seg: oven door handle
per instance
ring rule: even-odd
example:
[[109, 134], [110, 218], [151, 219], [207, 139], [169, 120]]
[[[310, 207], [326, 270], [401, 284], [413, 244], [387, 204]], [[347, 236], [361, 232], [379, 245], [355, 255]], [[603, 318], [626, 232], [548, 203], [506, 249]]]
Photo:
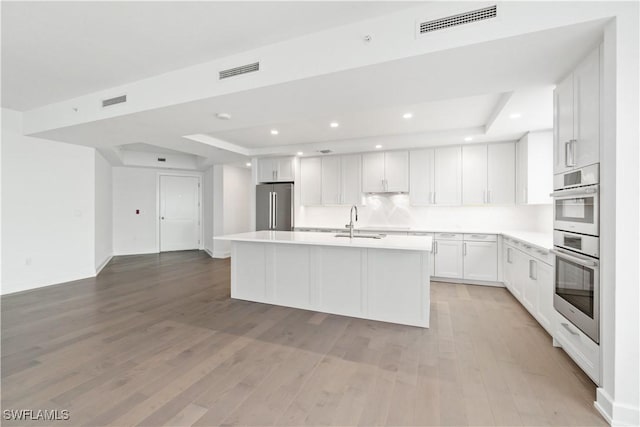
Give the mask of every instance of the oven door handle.
[[583, 266], [588, 267], [598, 267], [599, 263], [596, 261], [586, 258], [581, 257], [577, 255], [568, 253], [568, 252], [558, 249], [552, 249], [551, 252], [560, 257], [571, 261]]
[[579, 188], [571, 189], [554, 191], [554, 192], [550, 194], [550, 197], [557, 198], [579, 195], [583, 195], [596, 194], [598, 190], [597, 186], [592, 186], [590, 187]]

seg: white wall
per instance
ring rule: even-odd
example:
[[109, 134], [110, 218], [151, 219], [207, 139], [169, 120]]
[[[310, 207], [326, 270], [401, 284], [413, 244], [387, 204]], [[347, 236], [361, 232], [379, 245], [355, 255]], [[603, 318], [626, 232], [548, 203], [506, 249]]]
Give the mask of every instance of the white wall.
[[213, 178], [214, 174], [213, 167], [211, 167], [205, 171], [203, 175], [202, 188], [203, 222], [203, 248], [213, 257], [214, 247], [213, 237], [214, 233], [213, 229], [214, 225], [214, 183]]
[[[253, 187], [251, 173], [249, 169], [226, 165], [218, 165], [213, 167], [214, 204], [213, 209], [214, 222], [213, 231], [214, 236], [251, 231], [254, 227], [252, 221], [253, 205], [252, 201], [253, 195]], [[213, 256], [217, 258], [225, 258], [230, 256], [230, 242], [214, 241], [214, 247]]]
[[94, 168], [95, 164], [94, 149], [91, 148], [22, 136], [22, 113], [2, 108], [2, 279], [1, 290], [3, 294], [89, 277], [95, 275], [94, 224]]
[[[552, 227], [552, 205], [536, 205], [480, 207], [415, 207], [410, 205], [408, 195], [373, 195], [365, 197], [366, 205], [359, 207], [359, 220], [356, 224], [357, 228], [370, 226], [407, 227], [426, 230], [459, 229], [482, 231], [503, 231], [514, 230], [545, 231], [551, 233]], [[320, 227], [343, 228], [349, 221], [349, 206], [331, 207], [313, 207], [306, 206], [297, 208], [296, 227]]]
[[[123, 167], [113, 167], [113, 243], [114, 255], [123, 255], [153, 253], [159, 252], [158, 185], [158, 176], [164, 174], [194, 176], [202, 178], [202, 173], [191, 171], [170, 171], [154, 169]], [[140, 214], [135, 214], [138, 209]]]
[[[114, 255], [153, 253], [158, 252], [157, 231], [157, 171], [150, 169], [119, 167], [113, 167], [113, 243]], [[136, 214], [137, 209], [140, 213]]]
[[97, 151], [95, 151], [95, 266], [96, 272], [100, 271], [112, 257], [113, 253], [113, 211], [112, 207], [113, 203], [112, 167], [108, 161]]

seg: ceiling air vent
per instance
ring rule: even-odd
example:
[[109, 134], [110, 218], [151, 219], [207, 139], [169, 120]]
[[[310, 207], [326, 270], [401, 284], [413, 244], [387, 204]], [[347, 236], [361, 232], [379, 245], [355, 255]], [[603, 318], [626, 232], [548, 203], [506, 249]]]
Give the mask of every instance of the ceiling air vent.
[[166, 162], [166, 158], [158, 157], [157, 160], [159, 162]]
[[259, 71], [259, 61], [251, 64], [241, 66], [229, 69], [220, 71], [219, 74], [219, 79], [223, 79], [243, 74]]
[[419, 24], [419, 33], [423, 34], [456, 26], [497, 17], [497, 5], [491, 6], [443, 18], [423, 22]]
[[322, 150], [318, 150], [319, 153], [324, 154], [328, 154], [332, 153], [332, 150], [328, 149], [324, 149]]
[[118, 104], [127, 102], [127, 95], [122, 95], [120, 96], [108, 99], [102, 101], [102, 108]]

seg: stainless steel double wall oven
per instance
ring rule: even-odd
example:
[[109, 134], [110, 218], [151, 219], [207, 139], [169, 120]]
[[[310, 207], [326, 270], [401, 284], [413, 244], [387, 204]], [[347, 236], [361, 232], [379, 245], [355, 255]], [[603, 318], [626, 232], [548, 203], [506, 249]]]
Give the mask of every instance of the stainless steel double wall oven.
[[554, 231], [555, 281], [554, 304], [555, 309], [594, 341], [599, 343], [600, 296], [599, 225], [599, 202], [600, 198], [599, 177], [599, 164], [594, 164], [586, 167], [555, 175], [554, 180]]

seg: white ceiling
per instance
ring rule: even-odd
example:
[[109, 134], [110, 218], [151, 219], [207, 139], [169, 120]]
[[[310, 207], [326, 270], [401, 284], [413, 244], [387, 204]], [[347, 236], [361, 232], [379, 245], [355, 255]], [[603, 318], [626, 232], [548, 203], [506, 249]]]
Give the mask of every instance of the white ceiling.
[[[211, 136], [249, 148], [259, 148], [277, 145], [305, 144], [325, 141], [361, 138], [379, 135], [390, 135], [437, 131], [484, 126], [495, 108], [502, 94], [486, 94], [478, 96], [442, 100], [410, 105], [397, 105], [373, 109], [362, 109], [344, 112], [326, 112], [322, 115], [279, 123], [274, 123], [214, 133]], [[328, 126], [331, 121], [337, 121], [340, 125], [336, 129]], [[412, 113], [413, 117], [409, 119], [402, 118], [405, 113]], [[278, 135], [271, 135], [272, 128], [278, 130]]]
[[[368, 136], [376, 134], [388, 149], [400, 144], [411, 146], [436, 145], [462, 141], [465, 136], [472, 135], [475, 141], [496, 141], [518, 138], [529, 130], [552, 128], [552, 88], [598, 41], [602, 34], [602, 22], [592, 22], [478, 44], [331, 74], [216, 97], [48, 131], [37, 135], [44, 138], [100, 147], [108, 147], [141, 142], [204, 157], [203, 164], [239, 162], [251, 155], [309, 152], [326, 145], [343, 152], [371, 149], [370, 142], [361, 143]], [[185, 135], [208, 134], [210, 139], [188, 140]], [[219, 112], [231, 113], [231, 120], [218, 120], [214, 115]], [[415, 112], [412, 121], [402, 120], [401, 115], [408, 111]], [[334, 120], [341, 124], [337, 129], [329, 129], [328, 122]], [[276, 127], [281, 133], [273, 138], [267, 131]], [[521, 119], [513, 120], [508, 117], [513, 112], [522, 113]], [[220, 143], [235, 143], [236, 149]]]
[[22, 111], [126, 83], [310, 33], [386, 14], [420, 4], [415, 2], [239, 2], [173, 1], [141, 2], [114, 1], [100, 2], [2, 2], [2, 45], [2, 106]]
[[119, 146], [118, 148], [124, 151], [133, 151], [150, 153], [163, 154], [184, 154], [183, 152], [154, 145], [150, 144], [142, 143], [132, 143]]

